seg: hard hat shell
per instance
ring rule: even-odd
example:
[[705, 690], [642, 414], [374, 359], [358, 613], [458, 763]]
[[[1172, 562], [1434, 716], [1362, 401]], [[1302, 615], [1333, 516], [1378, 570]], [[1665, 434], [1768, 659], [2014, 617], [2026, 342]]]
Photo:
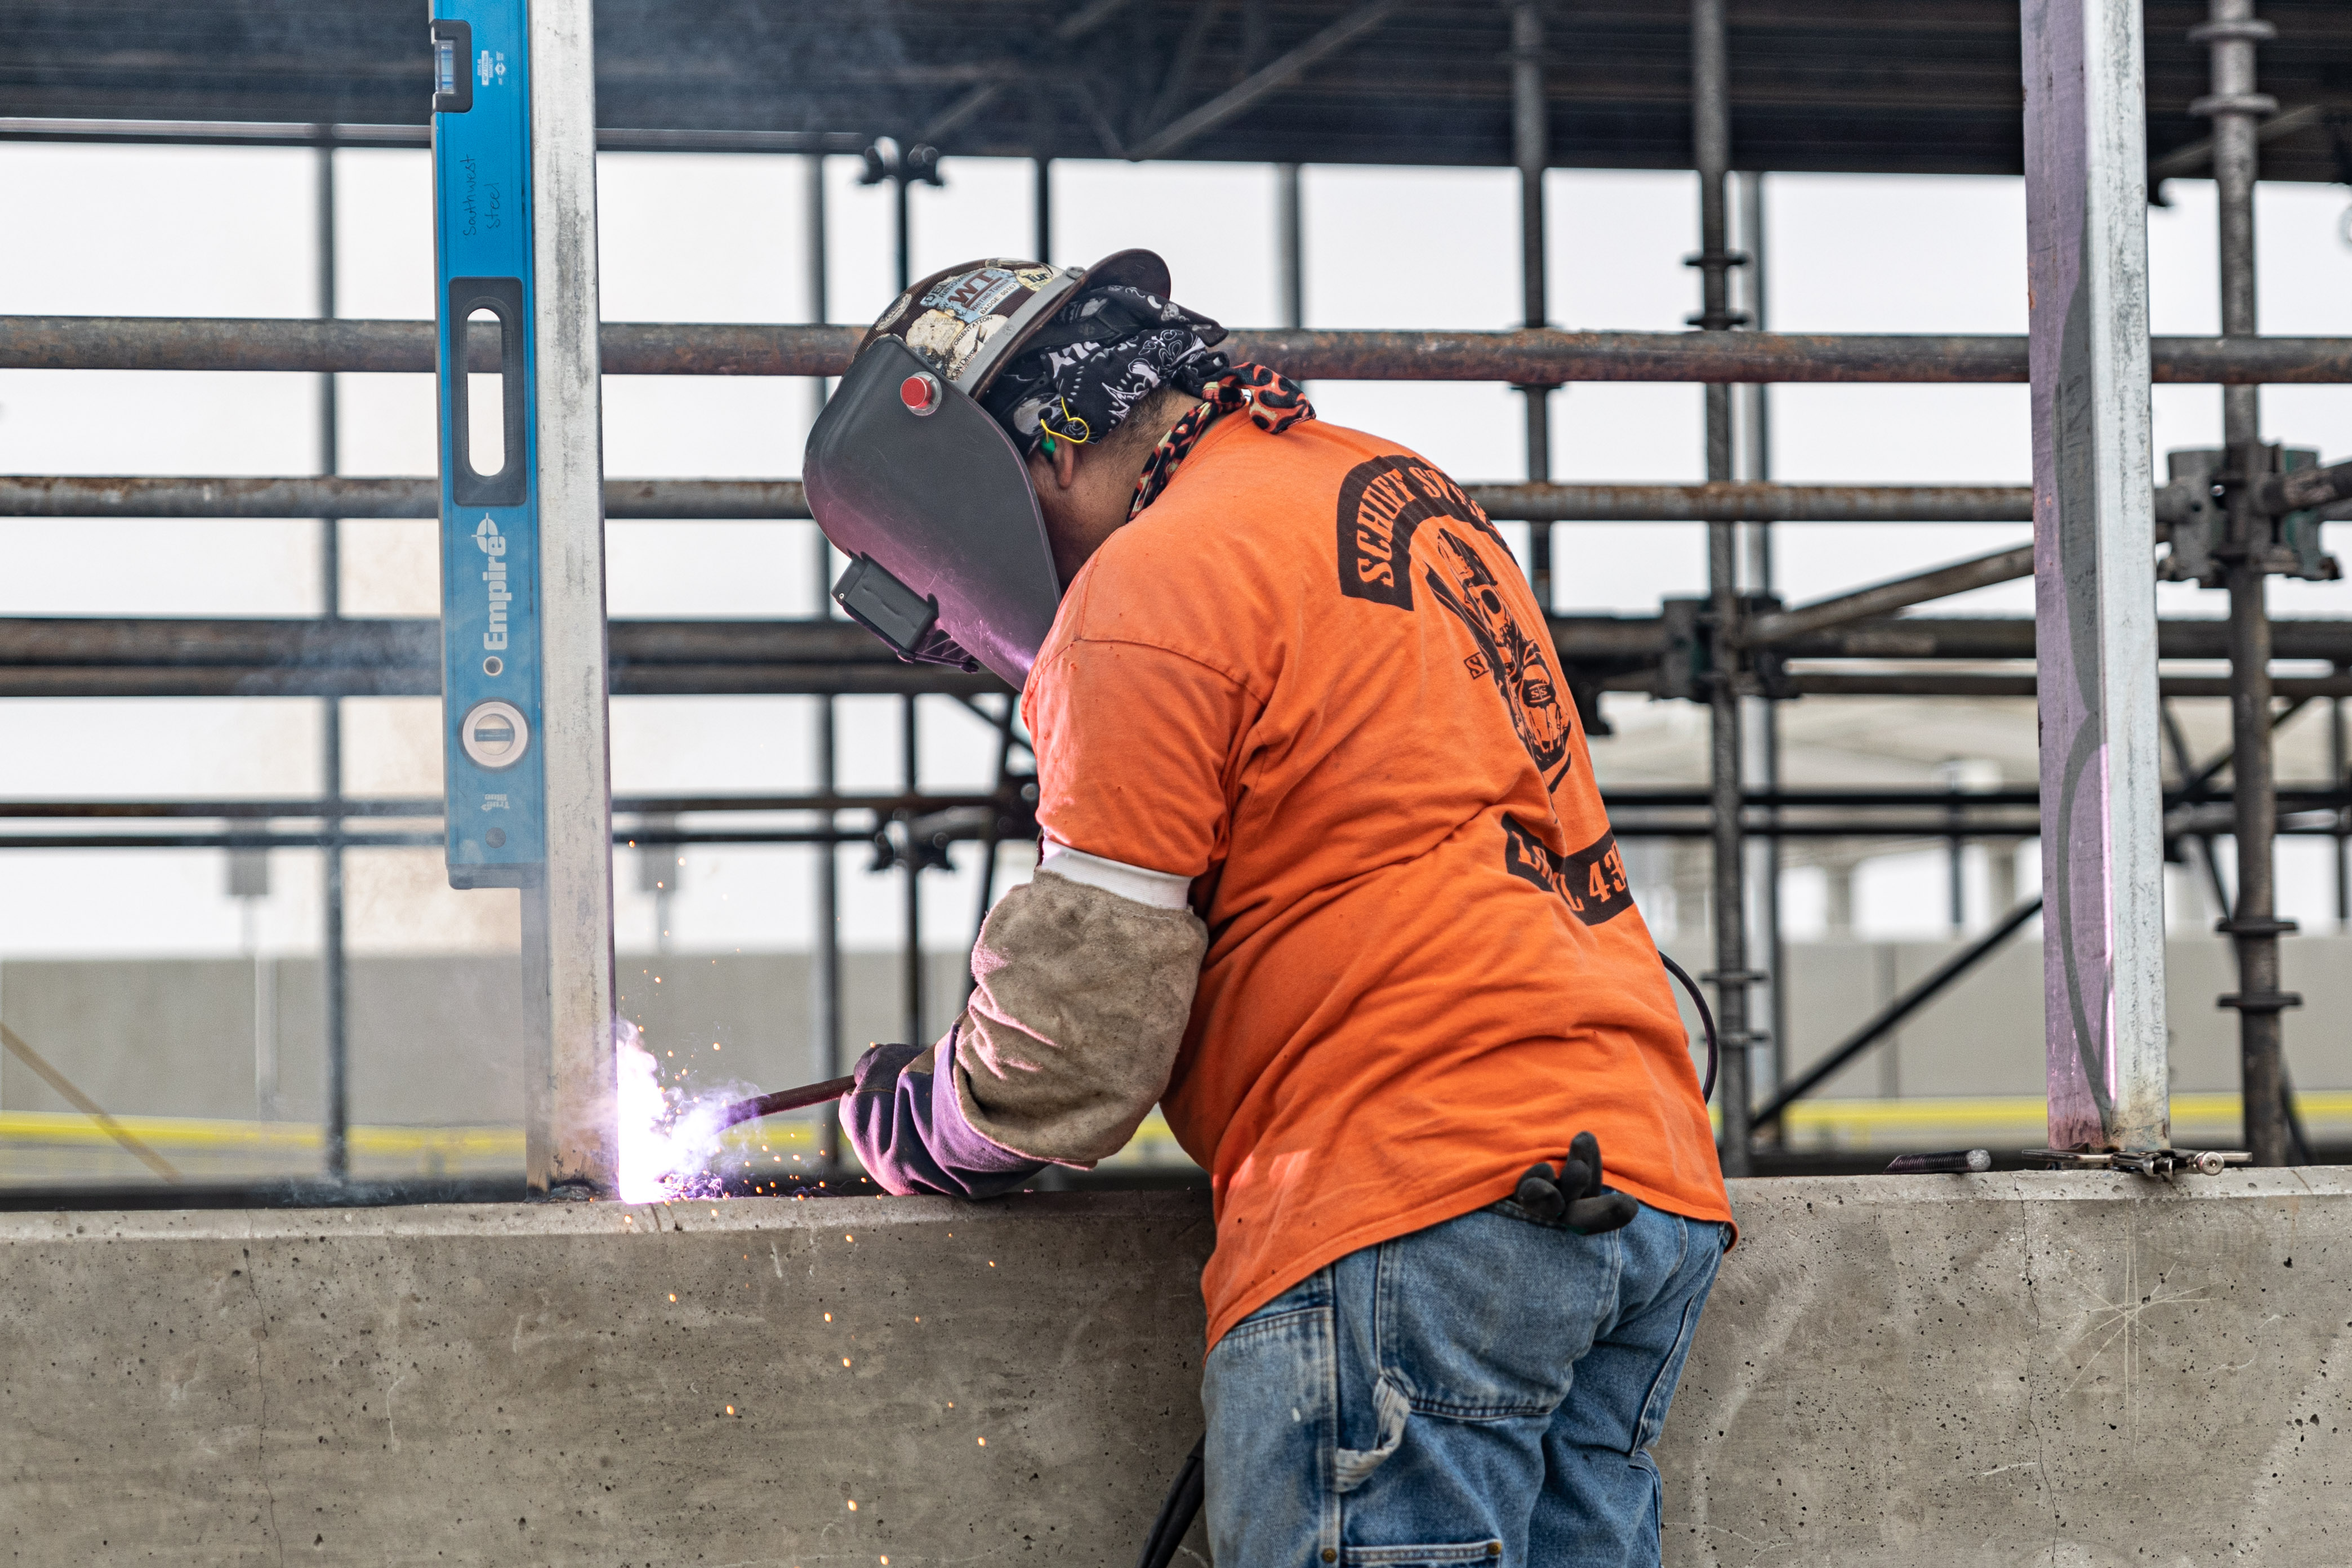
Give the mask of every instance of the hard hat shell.
[[1081, 287], [1124, 284], [1164, 299], [1171, 293], [1171, 278], [1164, 258], [1145, 248], [1114, 252], [1088, 268], [1058, 268], [1044, 263], [1013, 258], [986, 258], [961, 263], [925, 277], [901, 294], [874, 324], [858, 346], [860, 357], [880, 339], [897, 338], [950, 383], [977, 399], [995, 375]]

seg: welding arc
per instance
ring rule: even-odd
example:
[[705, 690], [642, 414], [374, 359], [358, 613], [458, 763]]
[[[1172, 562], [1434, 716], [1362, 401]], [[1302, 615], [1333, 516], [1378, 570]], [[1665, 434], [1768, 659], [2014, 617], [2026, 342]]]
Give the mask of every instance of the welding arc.
[[719, 1125], [722, 1128], [788, 1110], [812, 1106], [840, 1098], [855, 1087], [855, 1076], [845, 1076], [739, 1101], [728, 1107]]

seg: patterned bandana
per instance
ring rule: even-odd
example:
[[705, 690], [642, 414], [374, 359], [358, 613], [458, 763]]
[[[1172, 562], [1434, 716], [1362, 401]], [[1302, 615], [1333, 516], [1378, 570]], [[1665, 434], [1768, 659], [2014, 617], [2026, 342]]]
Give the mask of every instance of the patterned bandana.
[[1223, 416], [1246, 406], [1255, 426], [1270, 434], [1282, 435], [1298, 422], [1317, 417], [1301, 387], [1265, 365], [1244, 362], [1205, 379], [1200, 390], [1203, 400], [1180, 418], [1159, 443], [1138, 480], [1129, 516], [1135, 517], [1157, 499], [1201, 437]]
[[1025, 457], [1035, 452], [1047, 434], [1081, 446], [1104, 438], [1162, 385], [1172, 384], [1195, 394], [1229, 363], [1213, 349], [1226, 334], [1217, 322], [1130, 286], [1114, 285], [1085, 290], [1032, 338], [981, 396], [982, 405], [1010, 432]]

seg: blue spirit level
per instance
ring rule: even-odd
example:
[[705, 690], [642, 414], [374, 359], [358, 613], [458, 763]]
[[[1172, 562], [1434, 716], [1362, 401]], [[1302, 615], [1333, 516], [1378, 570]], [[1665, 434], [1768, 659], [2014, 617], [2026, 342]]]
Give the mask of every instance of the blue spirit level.
[[535, 886], [546, 863], [532, 279], [527, 0], [436, 0], [431, 26], [435, 68], [434, 125], [438, 333], [446, 858], [451, 886], [459, 889]]

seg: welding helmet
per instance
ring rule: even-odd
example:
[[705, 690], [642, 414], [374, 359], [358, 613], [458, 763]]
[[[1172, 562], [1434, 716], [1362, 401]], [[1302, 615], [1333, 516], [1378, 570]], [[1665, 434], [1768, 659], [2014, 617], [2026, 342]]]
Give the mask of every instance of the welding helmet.
[[1085, 270], [999, 258], [965, 263], [926, 277], [902, 294], [873, 326], [811, 432], [803, 469], [810, 510], [826, 537], [851, 560], [832, 593], [845, 613], [879, 636], [905, 660], [989, 668], [1017, 689], [1022, 686], [1053, 624], [1062, 589], [1023, 450], [979, 401], [993, 379], [1083, 287], [1118, 283], [1163, 298], [1171, 291], [1167, 264], [1153, 252], [1127, 249]]

